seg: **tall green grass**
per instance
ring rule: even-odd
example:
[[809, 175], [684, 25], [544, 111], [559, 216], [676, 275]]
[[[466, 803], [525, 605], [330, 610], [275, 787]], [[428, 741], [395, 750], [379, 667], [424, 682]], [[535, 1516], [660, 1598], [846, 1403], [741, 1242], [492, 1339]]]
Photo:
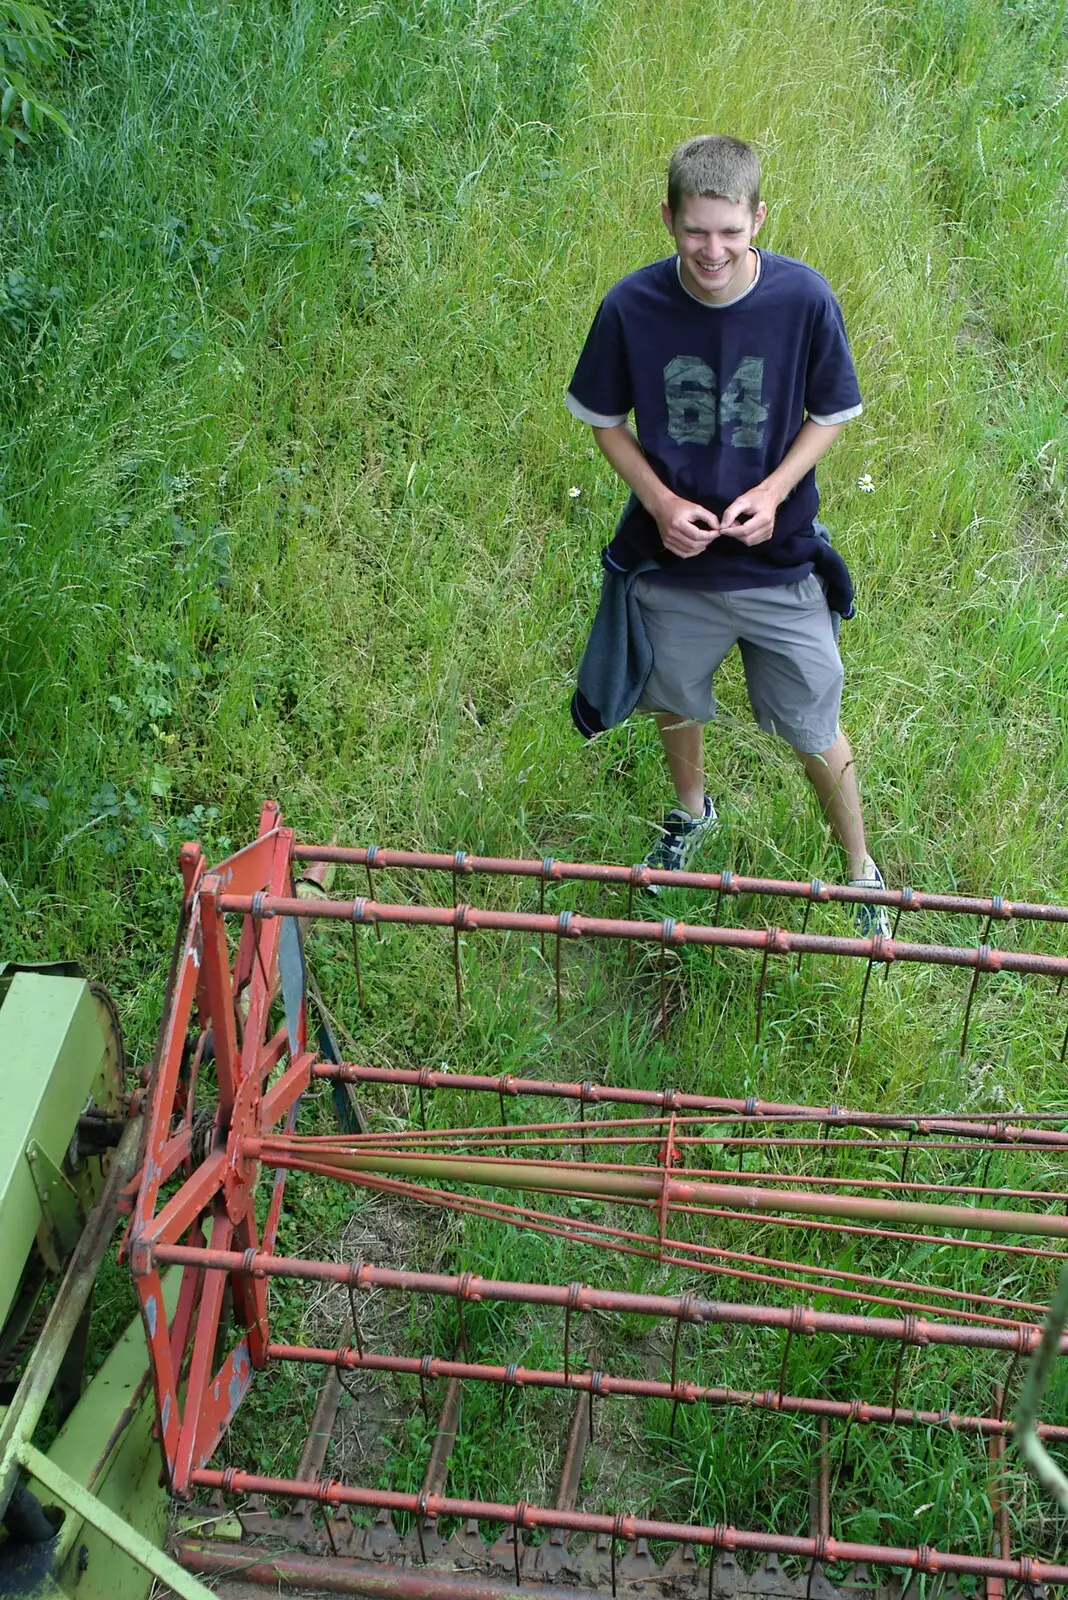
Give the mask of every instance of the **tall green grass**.
[[[638, 722], [582, 747], [565, 710], [619, 489], [560, 398], [598, 298], [619, 274], [667, 249], [656, 213], [666, 153], [689, 132], [723, 126], [755, 140], [765, 157], [768, 244], [824, 269], [844, 303], [868, 408], [824, 464], [825, 511], [858, 581], [861, 616], [845, 630], [846, 724], [857, 749], [876, 852], [892, 882], [1063, 900], [1065, 875], [1064, 323], [1063, 48], [1058, 0], [1011, 8], [963, 0], [813, 7], [805, 0], [660, 5], [449, 0], [341, 6], [256, 0], [242, 9], [110, 1], [87, 18], [67, 94], [77, 138], [0, 171], [0, 783], [0, 915], [5, 956], [77, 956], [120, 992], [138, 1060], [147, 1056], [175, 908], [174, 850], [190, 834], [218, 855], [250, 835], [263, 796], [276, 795], [303, 836], [578, 858], [638, 859], [667, 798], [653, 733]], [[669, 965], [670, 1039], [660, 1041], [656, 958], [566, 948], [563, 1024], [553, 1018], [552, 957], [516, 940], [464, 943], [465, 1013], [454, 1017], [448, 943], [399, 931], [363, 947], [368, 1006], [358, 1018], [348, 950], [327, 934], [310, 941], [322, 988], [366, 1057], [909, 1108], [937, 1102], [990, 1110], [1062, 1102], [1063, 1003], [1039, 983], [996, 977], [979, 987], [967, 1061], [958, 1060], [963, 976], [916, 970], [871, 985], [863, 1046], [852, 1044], [862, 972], [810, 960], [799, 975], [773, 966], [757, 1048], [753, 962], [684, 952]], [[725, 825], [705, 861], [787, 877], [839, 876], [840, 864], [791, 757], [752, 727], [734, 667], [723, 675], [724, 724], [708, 734], [711, 780]], [[720, 1516], [720, 1487], [735, 1484], [734, 1514], [805, 1518], [808, 1441], [765, 1420], [729, 1433], [690, 1411], [673, 1446], [656, 1407], [630, 1421], [679, 1472], [666, 1491], [678, 1513]], [[933, 1487], [926, 1441], [912, 1437], [846, 1457], [843, 1513], [856, 1536], [982, 1544], [986, 1464], [961, 1444], [951, 1492]], [[550, 1248], [486, 1233], [469, 1236], [456, 1259], [507, 1276], [571, 1272]], [[504, 1451], [464, 1457], [464, 1485], [497, 1495]], [[709, 1374], [777, 1357], [700, 1349]], [[971, 942], [974, 924], [929, 918], [926, 936]], [[517, 1344], [548, 1353], [559, 1335], [511, 1324]], [[793, 1381], [841, 1382], [817, 1351]], [[308, 1188], [307, 1206], [335, 1225], [338, 1199]], [[553, 905], [602, 903], [592, 893], [558, 890]], [[1028, 1538], [1040, 1527], [1035, 1501], [1018, 1500]], [[282, 1297], [280, 1316], [299, 1326], [300, 1302]]]

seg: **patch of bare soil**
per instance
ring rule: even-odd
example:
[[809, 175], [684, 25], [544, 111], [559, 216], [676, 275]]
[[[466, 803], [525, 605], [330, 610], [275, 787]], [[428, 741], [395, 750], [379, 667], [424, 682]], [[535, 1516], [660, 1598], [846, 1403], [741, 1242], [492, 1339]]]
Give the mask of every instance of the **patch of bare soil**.
[[[343, 1381], [348, 1395], [342, 1398], [324, 1468], [325, 1475], [353, 1484], [373, 1484], [397, 1453], [411, 1409], [393, 1374], [349, 1372]], [[376, 1195], [354, 1213], [338, 1245], [337, 1258], [347, 1262], [431, 1272], [440, 1270], [459, 1238], [456, 1219], [445, 1213]], [[423, 1355], [424, 1345], [414, 1336], [410, 1297], [404, 1294], [377, 1289], [360, 1293], [354, 1304], [365, 1349], [407, 1355]], [[329, 1347], [353, 1344], [352, 1305], [347, 1289], [335, 1284], [322, 1286], [309, 1305], [304, 1323], [310, 1342]]]

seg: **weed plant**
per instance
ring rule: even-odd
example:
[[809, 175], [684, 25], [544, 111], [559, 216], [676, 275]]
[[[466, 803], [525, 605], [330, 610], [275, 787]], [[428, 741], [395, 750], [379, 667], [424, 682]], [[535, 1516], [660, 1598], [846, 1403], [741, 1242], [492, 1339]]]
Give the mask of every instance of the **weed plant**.
[[[120, 994], [138, 1064], [149, 1052], [177, 902], [174, 852], [191, 835], [217, 857], [251, 835], [263, 796], [277, 796], [303, 837], [557, 858], [638, 860], [665, 800], [654, 734], [636, 722], [582, 747], [565, 708], [620, 490], [560, 398], [599, 296], [620, 274], [667, 250], [656, 214], [666, 153], [690, 132], [727, 126], [761, 148], [771, 213], [763, 242], [825, 270], [842, 297], [867, 404], [822, 471], [826, 515], [859, 583], [860, 615], [845, 631], [846, 726], [857, 748], [875, 850], [891, 882], [1056, 901], [1064, 898], [1065, 668], [1065, 28], [1061, 0], [906, 0], [896, 7], [796, 0], [603, 6], [599, 0], [374, 0], [359, 9], [312, 0], [211, 8], [185, 0], [108, 0], [67, 25], [80, 42], [63, 98], [76, 139], [34, 149], [0, 171], [0, 915], [5, 956], [76, 957]], [[358, 1015], [348, 946], [328, 931], [309, 941], [323, 993], [365, 1059], [905, 1109], [942, 1105], [997, 1112], [1061, 1104], [1064, 1002], [1036, 980], [984, 979], [961, 1061], [962, 974], [904, 969], [871, 984], [863, 1043], [853, 1044], [862, 971], [821, 959], [773, 968], [755, 1045], [756, 965], [742, 953], [679, 952], [668, 963], [669, 1039], [660, 1040], [656, 954], [566, 947], [562, 1023], [554, 1020], [553, 953], [519, 937], [463, 941], [464, 1012], [455, 1016], [449, 937], [396, 931], [361, 943], [368, 1003]], [[755, 1413], [711, 1414], [612, 1401], [590, 1463], [589, 1502], [704, 1518], [806, 1526], [812, 1431]], [[851, 1432], [833, 1437], [837, 1534], [985, 1549], [991, 1523], [985, 1454], [963, 1437]], [[838, 878], [841, 867], [789, 755], [752, 728], [734, 667], [722, 680], [723, 725], [709, 735], [711, 781], [724, 824], [704, 863], [777, 876]], [[556, 1413], [548, 1401], [471, 1393], [452, 1473], [457, 1491], [507, 1499], [553, 1478], [539, 1442]], [[454, 1265], [506, 1277], [596, 1277], [661, 1286], [656, 1270], [480, 1224], [454, 1246]], [[291, 1470], [311, 1401], [301, 1379], [282, 1377], [238, 1417], [233, 1456]], [[791, 1354], [794, 1392], [888, 1392], [886, 1360], [812, 1340]], [[758, 1387], [776, 1381], [781, 1345], [705, 1332], [689, 1351], [695, 1378]], [[471, 1334], [481, 1353], [559, 1365], [559, 1327], [477, 1307]], [[340, 1251], [352, 1196], [294, 1182], [295, 1232]], [[989, 1405], [994, 1366], [926, 1354], [926, 1390]], [[1059, 1529], [1015, 1465], [1012, 1502], [1018, 1548], [1058, 1549]], [[666, 1356], [645, 1327], [591, 1334], [588, 1352], [623, 1370]], [[429, 1447], [412, 1395], [384, 1478], [415, 1485]], [[971, 943], [974, 923], [931, 917], [908, 924], [923, 937]], [[439, 1306], [410, 1337], [447, 1350], [456, 1330]], [[621, 905], [612, 893], [557, 888], [552, 908]], [[277, 1295], [278, 1329], [298, 1334], [306, 1308], [298, 1290]], [[998, 937], [1059, 952], [1057, 932], [1007, 925]], [[687, 896], [673, 896], [664, 913], [705, 915]]]

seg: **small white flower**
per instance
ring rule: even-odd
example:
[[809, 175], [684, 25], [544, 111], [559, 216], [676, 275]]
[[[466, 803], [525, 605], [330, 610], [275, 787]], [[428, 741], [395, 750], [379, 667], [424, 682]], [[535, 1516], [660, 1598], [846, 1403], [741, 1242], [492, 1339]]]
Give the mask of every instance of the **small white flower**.
[[857, 487], [861, 491], [867, 493], [874, 492], [876, 487], [873, 479], [871, 473], [866, 473], [858, 479]]
[[577, 486], [571, 486], [568, 491], [569, 498], [574, 499], [578, 498], [581, 494], [581, 488]]

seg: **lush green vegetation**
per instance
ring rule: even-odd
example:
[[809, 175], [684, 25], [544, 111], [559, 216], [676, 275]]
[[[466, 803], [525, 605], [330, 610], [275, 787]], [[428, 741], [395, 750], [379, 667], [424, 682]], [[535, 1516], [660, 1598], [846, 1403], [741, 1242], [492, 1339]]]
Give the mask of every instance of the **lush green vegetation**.
[[[858, 581], [862, 615], [846, 630], [847, 726], [860, 756], [875, 849], [892, 881], [1063, 900], [1065, 749], [1065, 156], [1068, 54], [1063, 0], [906, 0], [897, 7], [797, 0], [602, 6], [598, 0], [376, 0], [362, 7], [255, 0], [242, 7], [108, 0], [67, 24], [79, 47], [50, 95], [65, 108], [74, 139], [40, 139], [0, 171], [0, 797], [0, 911], [5, 956], [78, 956], [121, 995], [139, 1061], [147, 1055], [175, 911], [177, 843], [195, 834], [216, 854], [252, 833], [262, 797], [276, 795], [304, 837], [631, 861], [643, 853], [665, 797], [654, 737], [636, 724], [583, 748], [565, 708], [618, 489], [559, 399], [600, 292], [622, 272], [665, 249], [655, 210], [666, 152], [690, 131], [728, 126], [765, 154], [769, 244], [821, 267], [841, 292], [868, 407], [824, 465], [825, 511]], [[978, 991], [968, 1060], [958, 1060], [962, 977], [915, 971], [872, 985], [864, 1045], [851, 1044], [862, 973], [813, 960], [797, 975], [773, 970], [761, 1046], [753, 1045], [754, 964], [684, 954], [671, 966], [671, 1037], [659, 1042], [657, 964], [612, 952], [566, 951], [564, 1023], [552, 1021], [552, 965], [516, 942], [465, 944], [466, 1012], [455, 1021], [447, 945], [400, 935], [364, 946], [368, 1006], [358, 1018], [346, 948], [323, 936], [312, 951], [323, 990], [369, 1059], [428, 1061], [859, 1104], [992, 1108], [1060, 1103], [1064, 1002], [1039, 984], [998, 977]], [[727, 1431], [688, 1411], [671, 1445], [661, 1413], [633, 1408], [627, 1426], [658, 1439], [653, 1495], [675, 1513], [805, 1521], [811, 1436], [750, 1418]], [[738, 673], [722, 683], [727, 725], [709, 736], [712, 780], [725, 825], [707, 861], [789, 877], [838, 876], [838, 862], [791, 759], [750, 726]], [[963, 1440], [952, 1479], [931, 1483], [935, 1444], [919, 1433], [838, 1456], [845, 1533], [903, 1543], [984, 1543], [988, 1515], [985, 1458]], [[499, 1430], [495, 1397], [471, 1398], [456, 1487], [499, 1491], [501, 1435], [516, 1466], [539, 1471], [530, 1396]], [[454, 1245], [450, 1259], [488, 1272], [580, 1275], [550, 1247], [486, 1231]], [[708, 1343], [699, 1361], [726, 1381], [775, 1382], [780, 1351]], [[342, 1228], [348, 1202], [310, 1183], [298, 1196], [286, 1245]], [[519, 1360], [559, 1359], [559, 1330], [511, 1321]], [[981, 1406], [996, 1369], [932, 1366], [931, 1392], [962, 1376]], [[249, 1413], [246, 1431], [278, 1462], [278, 1419]], [[795, 1354], [794, 1386], [823, 1381], [827, 1351]], [[421, 1424], [411, 1452], [381, 1466], [396, 1482], [423, 1470]], [[975, 927], [928, 918], [925, 935], [971, 941]], [[1016, 1513], [1033, 1540], [1041, 1513], [1021, 1488]], [[642, 1481], [631, 1457], [625, 1492], [636, 1510]], [[306, 1309], [292, 1296], [279, 1313], [296, 1329]]]

